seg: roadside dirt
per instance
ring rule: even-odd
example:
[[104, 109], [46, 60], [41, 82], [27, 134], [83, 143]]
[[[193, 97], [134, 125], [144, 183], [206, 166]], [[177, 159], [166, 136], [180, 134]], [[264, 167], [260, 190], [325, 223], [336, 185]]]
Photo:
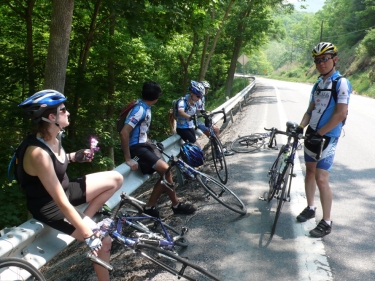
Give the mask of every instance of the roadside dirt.
[[[41, 270], [47, 280], [60, 281], [94, 281], [98, 280], [93, 269], [92, 262], [85, 257], [89, 249], [83, 242], [75, 241], [57, 256], [44, 266]], [[114, 269], [111, 273], [111, 280], [116, 281], [148, 281], [155, 280], [153, 277], [157, 275], [162, 269], [134, 254], [131, 250], [124, 248], [116, 243], [112, 243], [111, 258], [110, 262]], [[195, 204], [198, 208], [204, 204], [206, 200], [206, 194], [197, 181], [188, 181], [181, 187], [177, 187], [177, 194], [181, 202], [189, 202]], [[169, 199], [166, 195], [162, 195], [159, 200], [158, 204], [158, 208], [164, 221], [179, 230], [189, 222], [196, 214], [189, 216], [175, 216], [172, 212]], [[232, 141], [237, 137], [235, 133], [242, 122], [242, 112], [239, 111], [236, 115], [236, 122], [221, 128], [221, 138], [223, 145], [229, 149]], [[146, 203], [151, 193], [152, 188], [158, 179], [158, 176], [154, 175], [144, 184], [131, 195]], [[210, 151], [208, 150], [207, 139], [205, 136], [201, 136], [197, 142], [203, 147], [208, 159], [210, 158]], [[199, 169], [208, 174], [214, 173], [214, 169], [209, 164]], [[171, 274], [171, 280], [177, 280]]]

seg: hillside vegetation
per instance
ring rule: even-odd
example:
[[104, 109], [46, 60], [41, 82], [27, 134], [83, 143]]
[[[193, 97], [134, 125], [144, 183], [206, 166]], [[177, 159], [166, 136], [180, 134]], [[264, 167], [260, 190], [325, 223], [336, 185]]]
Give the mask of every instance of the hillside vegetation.
[[272, 67], [267, 73], [271, 77], [290, 81], [307, 82], [315, 82], [318, 76], [311, 54], [312, 48], [320, 41], [330, 41], [338, 47], [338, 58], [337, 69], [351, 81], [355, 93], [375, 98], [375, 89], [372, 85], [375, 81], [374, 69], [375, 61], [375, 11], [375, 5], [373, 1], [363, 0], [327, 0], [322, 10], [316, 13], [296, 12], [290, 15], [275, 15], [275, 21], [282, 23], [285, 29], [285, 37], [272, 39], [264, 52]]

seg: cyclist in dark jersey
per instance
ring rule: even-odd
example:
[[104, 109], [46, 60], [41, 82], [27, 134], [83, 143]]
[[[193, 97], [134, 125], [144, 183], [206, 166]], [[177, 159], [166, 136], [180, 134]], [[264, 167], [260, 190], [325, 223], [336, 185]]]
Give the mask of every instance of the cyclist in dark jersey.
[[[66, 153], [61, 145], [61, 136], [64, 127], [69, 125], [69, 113], [63, 104], [66, 100], [65, 96], [55, 90], [43, 90], [28, 98], [19, 105], [38, 125], [35, 135], [28, 136], [32, 141], [20, 158], [18, 177], [21, 187], [25, 190], [27, 201], [27, 207], [34, 218], [81, 241], [85, 241], [95, 255], [105, 261], [109, 262], [111, 245], [111, 238], [105, 237], [102, 242], [95, 234], [96, 223], [91, 219], [102, 205], [121, 187], [123, 180], [122, 175], [115, 171], [102, 172], [91, 174], [75, 179], [69, 180], [66, 171], [69, 162], [90, 162], [93, 157], [87, 157], [91, 150], [82, 149], [76, 152]], [[109, 271], [95, 263], [94, 268], [99, 280], [109, 280]], [[82, 214], [73, 207], [89, 202], [88, 206]]]
[[[329, 183], [329, 176], [331, 167], [332, 167], [337, 144], [341, 133], [342, 125], [342, 121], [346, 118], [351, 90], [351, 84], [346, 78], [342, 77], [337, 83], [337, 99], [332, 96], [332, 90], [333, 80], [340, 76], [339, 72], [334, 68], [338, 59], [337, 54], [337, 47], [331, 43], [327, 42], [322, 42], [313, 48], [313, 55], [316, 68], [321, 75], [317, 85], [312, 92], [308, 108], [302, 119], [300, 126], [298, 127], [297, 132], [302, 133], [305, 126], [309, 125], [306, 131], [306, 135], [309, 139], [305, 141], [304, 156], [306, 165], [305, 189], [308, 206], [297, 217], [298, 222], [303, 222], [315, 217], [315, 212], [314, 201], [316, 186], [318, 186], [323, 213], [323, 218], [314, 229], [310, 231], [310, 235], [314, 237], [322, 237], [330, 233], [332, 229], [331, 213], [332, 199], [332, 192]], [[325, 138], [325, 143], [321, 157], [318, 161], [315, 157], [320, 149], [320, 139]]]

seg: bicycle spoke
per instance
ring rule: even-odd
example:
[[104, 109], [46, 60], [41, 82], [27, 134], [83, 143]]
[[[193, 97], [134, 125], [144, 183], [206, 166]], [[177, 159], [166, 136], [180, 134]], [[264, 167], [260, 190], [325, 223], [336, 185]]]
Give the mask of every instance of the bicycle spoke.
[[265, 142], [265, 138], [266, 138], [264, 134], [257, 133], [249, 135], [240, 137], [233, 141], [231, 145], [231, 150], [232, 150], [239, 153], [247, 153], [257, 151], [263, 146]]
[[211, 196], [220, 203], [229, 209], [233, 211], [242, 215], [245, 215], [247, 211], [246, 207], [242, 201], [238, 197], [235, 193], [223, 184], [218, 181], [212, 177], [202, 173], [197, 175], [197, 178], [200, 183]]
[[226, 184], [228, 179], [228, 171], [225, 157], [222, 146], [220, 142], [216, 137], [217, 136], [211, 136], [210, 140], [211, 142], [211, 149], [213, 161], [216, 172], [217, 175], [220, 181], [224, 184]]
[[203, 268], [190, 262], [188, 259], [183, 258], [172, 252], [161, 249], [150, 245], [141, 244], [137, 246], [137, 252], [144, 258], [156, 264], [177, 277], [178, 279], [183, 278], [187, 280], [199, 280], [203, 281], [210, 280], [219, 280], [219, 278]]

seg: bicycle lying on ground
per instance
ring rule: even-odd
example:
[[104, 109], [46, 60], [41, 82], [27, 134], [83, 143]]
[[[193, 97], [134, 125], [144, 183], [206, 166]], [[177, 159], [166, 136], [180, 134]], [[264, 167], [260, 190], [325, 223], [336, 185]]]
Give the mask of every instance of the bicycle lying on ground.
[[[275, 161], [268, 172], [269, 182], [269, 189], [266, 200], [268, 203], [275, 197], [277, 200], [276, 212], [274, 221], [271, 232], [271, 237], [275, 233], [277, 222], [281, 212], [284, 202], [290, 202], [290, 194], [292, 178], [296, 176], [293, 172], [295, 155], [297, 148], [298, 148], [300, 139], [307, 139], [301, 134], [297, 134], [296, 131], [298, 124], [297, 123], [288, 121], [286, 124], [286, 131], [281, 131], [275, 128], [268, 129], [264, 128], [267, 131], [271, 131], [268, 146], [269, 148], [273, 148], [273, 143], [277, 144], [274, 137], [278, 134], [282, 134], [287, 136], [287, 143], [282, 146]], [[322, 137], [320, 146], [320, 150], [315, 159], [320, 159], [325, 140]]]
[[10, 257], [5, 258], [0, 258], [0, 280], [24, 280], [45, 281], [45, 279], [41, 273], [30, 263], [20, 258]]
[[261, 147], [265, 145], [265, 140], [271, 135], [268, 133], [255, 133], [253, 134], [244, 136], [240, 136], [231, 143], [231, 150], [232, 150], [238, 153], [248, 153], [256, 151], [260, 151]]
[[[185, 227], [182, 227], [181, 232], [164, 222], [159, 218], [153, 217], [143, 213], [143, 205], [147, 204], [123, 192], [120, 195], [121, 200], [118, 212], [119, 216], [123, 222], [123, 226], [122, 231], [131, 237], [140, 237], [150, 239], [162, 239], [167, 240], [163, 243], [168, 243], [169, 247], [186, 247], [190, 244], [184, 235], [189, 230]], [[111, 217], [113, 212], [107, 206], [103, 206], [104, 207], [96, 213]]]
[[[220, 140], [216, 135], [213, 126], [213, 122], [212, 117], [217, 114], [224, 114], [223, 121], [226, 124], [226, 115], [224, 107], [222, 110], [209, 113], [203, 111], [195, 117], [198, 118], [203, 117], [205, 121], [205, 125], [209, 130], [209, 143], [210, 141], [212, 159], [216, 172], [220, 181], [224, 184], [226, 184], [228, 179], [228, 171], [226, 162], [225, 155], [222, 144]], [[196, 119], [195, 122], [196, 124]]]
[[[155, 234], [155, 235], [143, 233], [134, 237], [128, 237], [123, 235], [124, 230], [127, 226], [127, 220], [130, 218], [123, 215], [121, 209], [126, 204], [130, 204], [134, 208], [140, 212], [142, 212], [142, 208], [133, 201], [129, 201], [126, 196], [122, 196], [119, 205], [114, 209], [110, 218], [106, 218], [97, 224], [102, 238], [109, 235], [112, 239], [125, 247], [132, 249], [135, 253], [157, 265], [179, 278], [184, 278], [188, 280], [219, 280], [218, 277], [199, 266], [192, 263], [188, 260], [179, 256], [175, 250], [176, 241], [169, 239], [165, 239]], [[112, 266], [96, 257], [90, 252], [87, 255], [92, 261], [101, 265], [109, 270], [113, 270]], [[160, 219], [151, 217], [146, 217], [149, 219], [153, 219], [160, 222]]]
[[165, 175], [175, 166], [184, 177], [185, 179], [190, 180], [197, 180], [204, 189], [216, 200], [221, 204], [231, 210], [242, 215], [246, 215], [247, 209], [245, 205], [237, 195], [229, 188], [211, 176], [196, 170], [185, 162], [179, 157], [173, 155], [171, 156], [165, 153], [163, 150], [162, 144], [158, 143], [157, 146], [162, 153], [169, 158], [169, 168], [163, 176], [162, 182], [167, 188], [174, 189], [176, 185], [175, 183], [170, 183], [165, 179]]

